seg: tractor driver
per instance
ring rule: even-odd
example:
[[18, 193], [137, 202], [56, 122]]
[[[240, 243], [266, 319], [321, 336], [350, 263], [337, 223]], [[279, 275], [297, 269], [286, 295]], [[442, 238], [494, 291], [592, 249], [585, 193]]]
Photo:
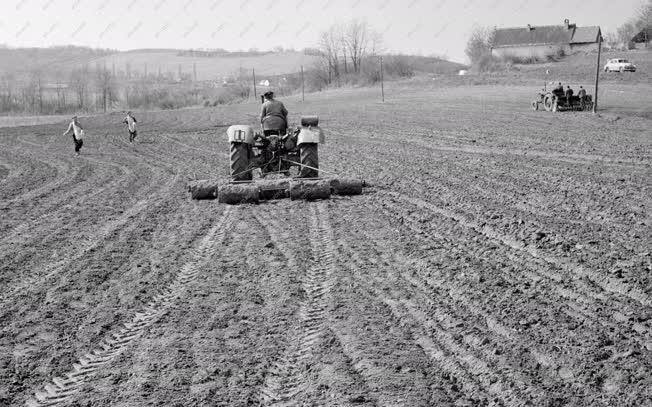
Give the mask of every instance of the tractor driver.
[[261, 110], [261, 124], [265, 137], [274, 134], [284, 135], [287, 131], [287, 118], [288, 112], [282, 102], [274, 99], [274, 93], [270, 91], [263, 94], [264, 100]]

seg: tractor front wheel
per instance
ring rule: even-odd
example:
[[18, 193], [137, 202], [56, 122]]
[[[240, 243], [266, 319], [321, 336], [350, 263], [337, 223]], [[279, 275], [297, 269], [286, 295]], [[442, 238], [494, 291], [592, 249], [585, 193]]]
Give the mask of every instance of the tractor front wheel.
[[248, 181], [252, 179], [252, 171], [248, 171], [249, 167], [249, 145], [245, 143], [233, 142], [232, 141], [230, 149], [230, 171], [233, 181]]
[[319, 174], [318, 167], [318, 143], [302, 143], [300, 146], [300, 159], [301, 167], [299, 176], [302, 178], [317, 178]]

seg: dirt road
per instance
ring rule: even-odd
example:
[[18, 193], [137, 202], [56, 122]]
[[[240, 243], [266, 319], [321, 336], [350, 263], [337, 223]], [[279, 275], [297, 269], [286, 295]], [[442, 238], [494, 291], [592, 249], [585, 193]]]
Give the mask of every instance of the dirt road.
[[224, 124], [255, 121], [257, 105], [139, 114], [140, 138], [130, 145], [119, 114], [82, 120], [88, 132], [82, 156], [75, 158], [71, 140], [60, 136], [66, 125], [0, 128], [0, 405], [106, 406], [303, 405], [366, 406], [652, 406], [652, 309], [651, 204], [652, 122], [644, 117], [531, 112], [524, 88], [462, 87], [452, 89], [404, 90], [381, 105], [370, 90], [348, 90], [323, 94], [320, 102], [287, 102], [292, 114], [319, 113], [328, 139], [319, 152], [323, 169], [365, 178], [373, 186], [362, 196], [318, 202], [277, 201], [254, 206], [227, 207], [214, 202], [190, 202], [184, 187], [189, 178], [224, 178], [229, 172]]

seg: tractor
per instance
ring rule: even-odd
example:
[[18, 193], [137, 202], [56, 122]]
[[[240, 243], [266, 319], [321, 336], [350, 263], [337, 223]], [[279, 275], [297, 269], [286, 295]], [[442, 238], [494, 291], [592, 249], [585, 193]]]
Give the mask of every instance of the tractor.
[[303, 116], [300, 121], [301, 125], [287, 130], [278, 129], [264, 134], [260, 132], [255, 132], [253, 127], [248, 125], [232, 125], [227, 130], [227, 134], [230, 145], [230, 174], [233, 181], [252, 181], [254, 169], [260, 169], [261, 178], [274, 174], [290, 176], [291, 167], [298, 167], [298, 178], [315, 178], [319, 177], [318, 144], [324, 143], [325, 139], [322, 129], [318, 125], [320, 119], [316, 116]]
[[[230, 146], [230, 182], [224, 183], [214, 180], [194, 180], [189, 182], [188, 189], [193, 199], [218, 199], [219, 203], [232, 204], [253, 203], [284, 198], [309, 200], [328, 199], [333, 195], [348, 196], [361, 194], [368, 185], [364, 180], [337, 177], [321, 178], [318, 157], [318, 145], [324, 142], [324, 134], [319, 126], [319, 118], [315, 116], [306, 116], [301, 118], [300, 125], [293, 129], [286, 130], [285, 121], [275, 130], [268, 127], [263, 131], [257, 133], [251, 125], [232, 125], [227, 130], [227, 135]], [[261, 179], [274, 174], [282, 176], [254, 182], [253, 170], [259, 170]], [[290, 178], [291, 169], [297, 167], [296, 176]]]
[[553, 91], [549, 91], [543, 90], [537, 94], [536, 98], [532, 101], [531, 106], [534, 111], [538, 111], [541, 104], [545, 110], [554, 112], [561, 111], [590, 111], [593, 107], [592, 95], [586, 95], [583, 100], [578, 96], [574, 95], [570, 97], [570, 101], [562, 94], [556, 93]]

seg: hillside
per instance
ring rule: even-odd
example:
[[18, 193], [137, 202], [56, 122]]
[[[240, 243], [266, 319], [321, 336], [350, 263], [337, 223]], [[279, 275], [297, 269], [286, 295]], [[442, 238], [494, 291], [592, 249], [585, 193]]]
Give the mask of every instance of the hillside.
[[[95, 65], [105, 66], [112, 71], [114, 67], [117, 73], [129, 70], [133, 73], [142, 74], [146, 68], [148, 73], [168, 73], [176, 77], [180, 70], [187, 75], [192, 75], [194, 68], [197, 73], [197, 80], [212, 80], [235, 74], [241, 69], [249, 73], [254, 69], [260, 78], [296, 72], [300, 71], [302, 64], [307, 71], [314, 67], [318, 57], [297, 51], [271, 52], [231, 52], [220, 50], [213, 52], [201, 52], [189, 50], [163, 49], [142, 49], [126, 51], [105, 50], [71, 46], [44, 48], [0, 48], [0, 74], [24, 75], [31, 70], [42, 70], [50, 75], [57, 71], [65, 73], [88, 63], [92, 69]], [[405, 56], [417, 72], [444, 74], [456, 73], [460, 69], [465, 69], [463, 65], [435, 57]]]
[[93, 61], [111, 67], [115, 64], [117, 70], [125, 70], [128, 63], [132, 71], [143, 72], [146, 68], [149, 73], [161, 71], [177, 73], [180, 67], [183, 73], [192, 74], [194, 65], [196, 66], [197, 80], [211, 80], [234, 74], [241, 69], [251, 72], [252, 68], [256, 69], [256, 73], [262, 76], [295, 72], [300, 71], [302, 65], [308, 67], [314, 64], [316, 57], [305, 55], [301, 52], [292, 51], [279, 53], [255, 54], [251, 56], [242, 55], [235, 57], [226, 54], [214, 57], [192, 56], [181, 56], [179, 51], [173, 50], [140, 52], [136, 51], [116, 53], [99, 58]]
[[11, 74], [18, 75], [25, 73], [29, 70], [44, 70], [50, 72], [57, 70], [67, 71], [73, 66], [80, 65], [97, 58], [117, 52], [113, 50], [101, 49], [93, 49], [85, 47], [69, 46], [57, 46], [59, 47], [37, 48], [5, 48], [0, 47], [0, 74]]

